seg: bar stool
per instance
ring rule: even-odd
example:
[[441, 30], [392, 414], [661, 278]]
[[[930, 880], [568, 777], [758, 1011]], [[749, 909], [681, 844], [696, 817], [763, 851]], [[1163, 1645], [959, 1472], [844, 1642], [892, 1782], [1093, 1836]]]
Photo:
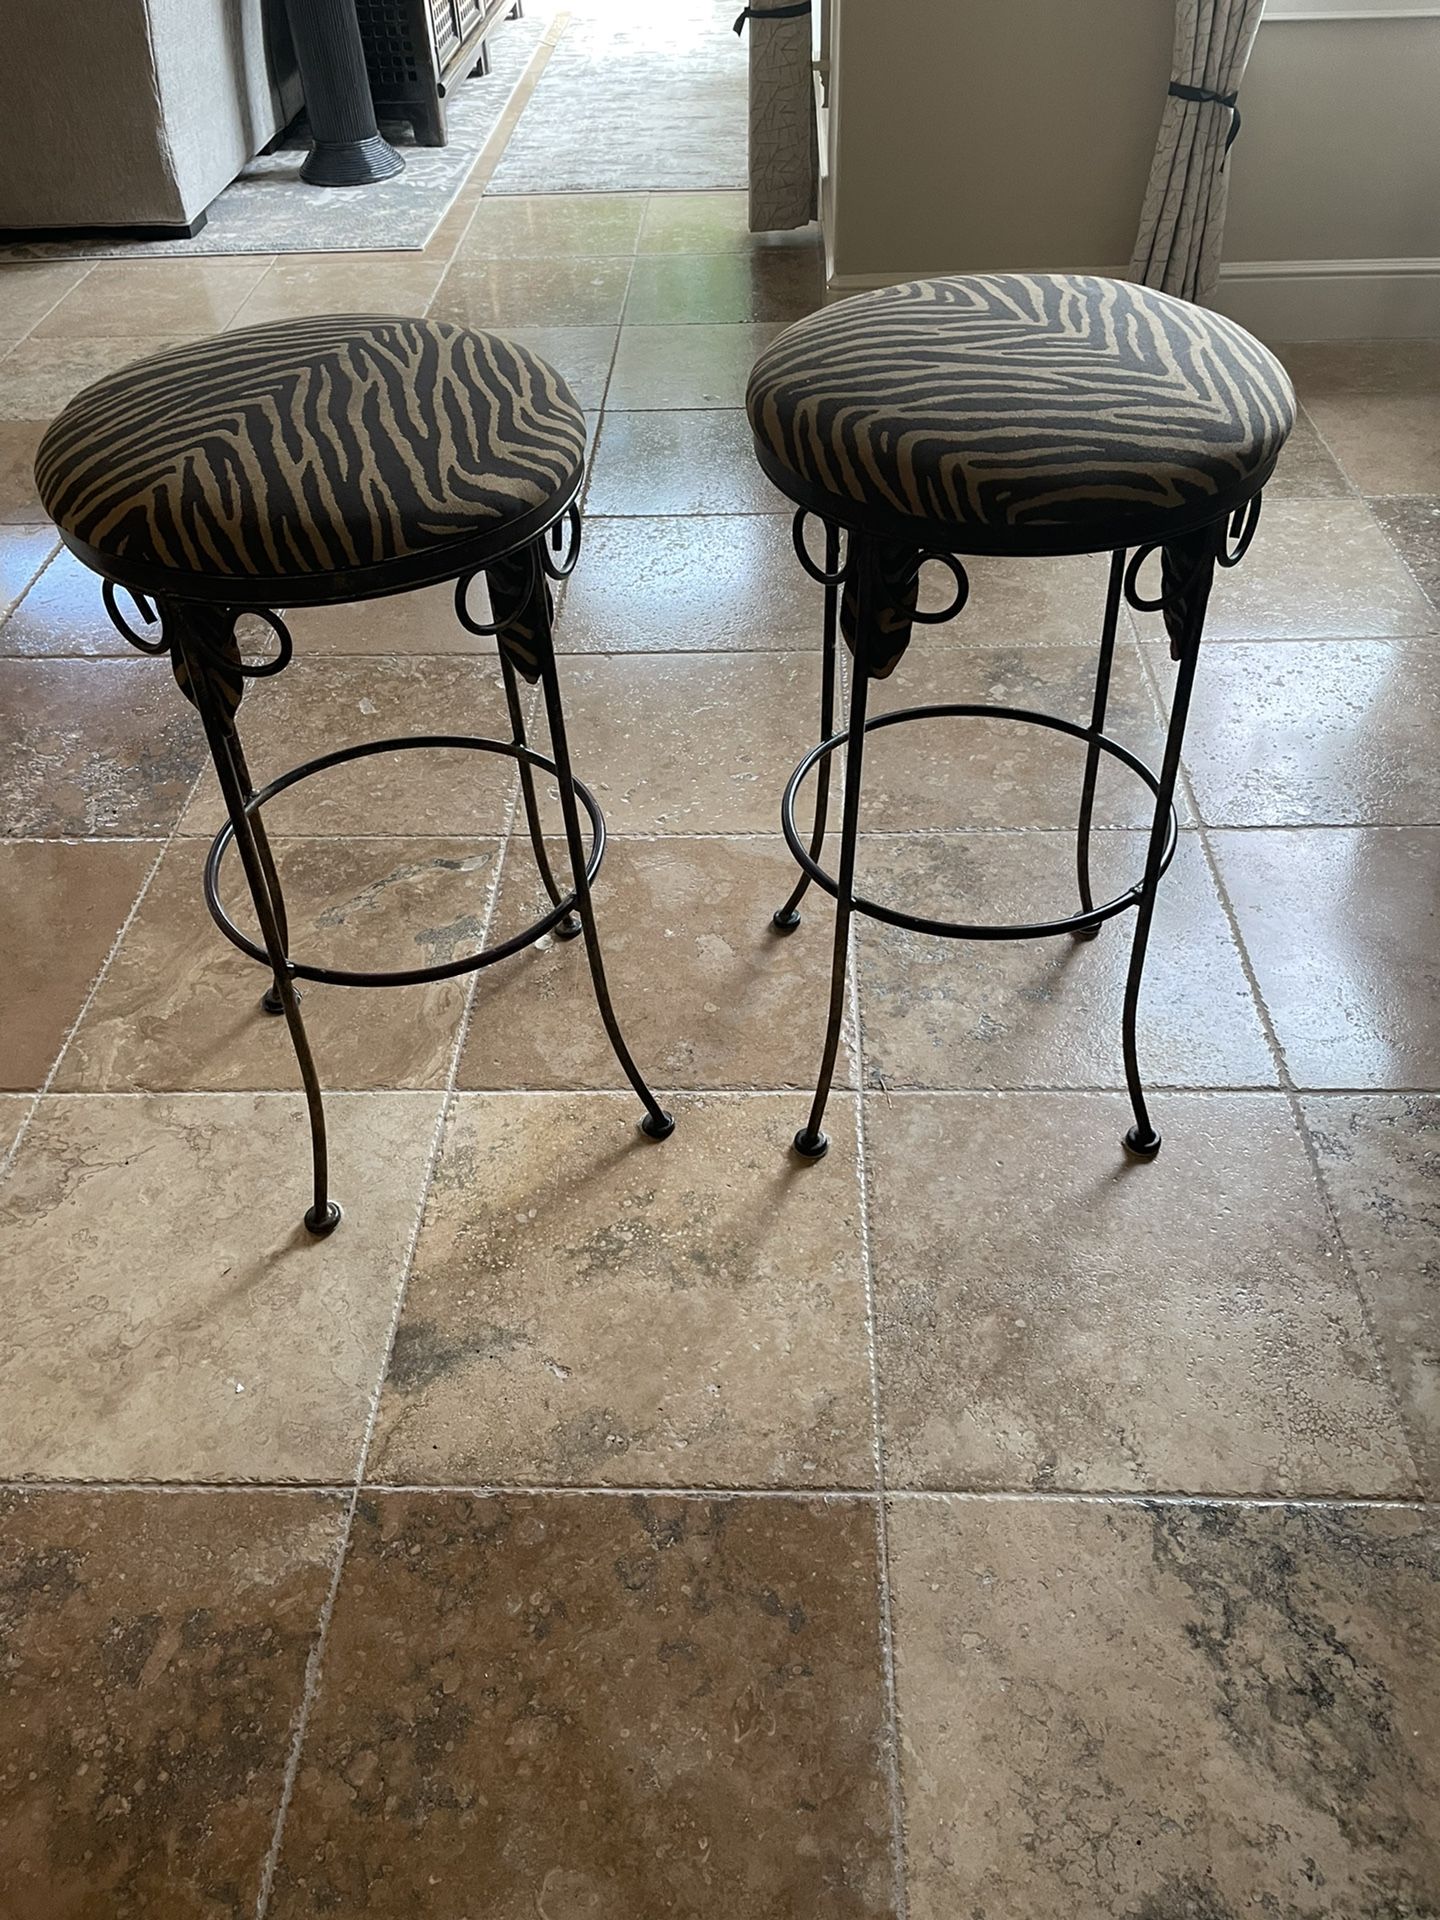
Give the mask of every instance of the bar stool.
[[[229, 818], [211, 847], [204, 878], [205, 902], [223, 934], [273, 975], [263, 1005], [287, 1021], [307, 1099], [313, 1152], [313, 1200], [303, 1219], [313, 1235], [332, 1232], [341, 1212], [330, 1196], [323, 1099], [295, 988], [300, 979], [346, 986], [412, 985], [453, 977], [493, 964], [550, 933], [583, 937], [599, 1011], [619, 1063], [643, 1105], [642, 1131], [658, 1141], [675, 1125], [642, 1078], [619, 1029], [606, 981], [590, 891], [605, 851], [605, 825], [595, 798], [571, 771], [553, 643], [553, 581], [567, 576], [579, 554], [585, 418], [562, 377], [519, 344], [454, 325], [391, 317], [319, 317], [248, 329], [163, 352], [103, 379], [74, 398], [44, 434], [35, 460], [38, 490], [67, 547], [102, 578], [104, 603], [115, 627], [143, 653], [168, 655], [180, 689], [199, 713]], [[286, 910], [262, 814], [275, 795], [334, 766], [373, 755], [437, 747], [505, 756], [517, 763], [533, 852], [552, 907], [539, 920], [493, 948], [427, 967], [367, 973], [308, 964], [291, 956]], [[349, 602], [454, 581], [457, 618], [470, 633], [496, 636], [510, 724], [509, 740], [442, 734], [385, 739], [324, 753], [254, 790], [237, 720], [246, 682], [282, 673], [294, 649], [280, 609]], [[571, 877], [563, 891], [547, 860], [534, 788], [537, 770], [557, 783]], [[218, 896], [220, 863], [232, 843], [240, 856], [261, 934], [258, 944], [231, 921]], [[553, 759], [527, 745], [518, 679], [542, 685]], [[276, 639], [274, 656], [257, 663], [242, 657], [236, 625], [244, 613], [259, 615]], [[468, 589], [484, 573], [494, 622], [483, 626], [467, 610]], [[156, 637], [135, 630], [116, 600], [123, 587]]]
[[[1122, 1015], [1123, 1066], [1135, 1117], [1124, 1144], [1137, 1157], [1153, 1157], [1162, 1143], [1148, 1113], [1136, 1050], [1136, 1018], [1157, 889], [1178, 845], [1173, 794], [1214, 568], [1238, 565], [1255, 533], [1263, 489], [1295, 421], [1295, 397], [1281, 363], [1237, 324], [1159, 292], [1095, 276], [1009, 275], [928, 279], [850, 298], [799, 321], [768, 345], [753, 367], [746, 400], [758, 461], [768, 478], [797, 505], [793, 539], [800, 565], [825, 588], [821, 739], [796, 768], [782, 797], [782, 828], [803, 875], [773, 923], [783, 933], [799, 926], [799, 903], [812, 881], [837, 899], [829, 1015], [814, 1103], [793, 1144], [802, 1157], [820, 1158], [828, 1144], [821, 1126], [837, 1056], [852, 914], [947, 938], [1010, 940], [1095, 935], [1107, 920], [1133, 910], [1135, 923]], [[927, 918], [855, 894], [865, 736], [872, 731], [928, 718], [978, 716], [1052, 730], [1086, 743], [1078, 809], [1078, 911], [1035, 924], [977, 925]], [[868, 685], [897, 668], [916, 624], [947, 622], [962, 611], [970, 590], [961, 555], [1034, 558], [1102, 552], [1112, 555], [1090, 725], [1024, 709], [982, 704], [932, 705], [866, 717]], [[1178, 669], [1159, 774], [1103, 732], [1117, 626], [1122, 604], [1162, 614]], [[1155, 796], [1142, 878], [1115, 898], [1095, 904], [1088, 857], [1095, 784], [1102, 754], [1123, 763]], [[837, 874], [821, 868], [831, 757], [844, 746], [845, 783]], [[938, 613], [919, 610], [919, 573], [927, 560], [943, 562], [956, 582], [953, 603]], [[835, 733], [837, 627], [854, 659], [847, 726]], [[794, 820], [800, 785], [818, 766], [815, 811], [808, 844]], [[1159, 550], [1160, 593], [1147, 597], [1138, 585], [1141, 568]], [[823, 564], [806, 549], [806, 515], [824, 527]]]

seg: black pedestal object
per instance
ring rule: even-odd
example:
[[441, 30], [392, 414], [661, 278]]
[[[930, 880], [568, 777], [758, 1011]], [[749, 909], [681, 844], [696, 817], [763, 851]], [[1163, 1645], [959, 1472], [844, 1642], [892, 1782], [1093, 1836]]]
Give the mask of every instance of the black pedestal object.
[[307, 183], [328, 186], [355, 186], [375, 183], [403, 171], [404, 160], [379, 133], [353, 0], [287, 0], [287, 11], [304, 88], [307, 112], [314, 143], [300, 176]]

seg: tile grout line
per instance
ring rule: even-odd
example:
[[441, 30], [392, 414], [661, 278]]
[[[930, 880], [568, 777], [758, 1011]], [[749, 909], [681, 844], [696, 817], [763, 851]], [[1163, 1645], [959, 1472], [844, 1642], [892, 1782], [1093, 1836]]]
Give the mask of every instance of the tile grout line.
[[[51, 524], [43, 521], [36, 523], [18, 523], [0, 522], [0, 532], [14, 532], [46, 534], [47, 528], [53, 544], [50, 551], [31, 574], [24, 576], [24, 583], [9, 605], [0, 615], [0, 632], [7, 626], [42, 576], [48, 571], [63, 550], [57, 533]], [[57, 656], [65, 659], [76, 656]], [[0, 656], [8, 658], [26, 656]]]
[[[158, 849], [120, 926], [73, 1020], [66, 1031], [45, 1079], [35, 1092], [18, 1130], [5, 1153], [0, 1158], [0, 1184], [8, 1177], [41, 1103], [48, 1095], [77, 1032], [97, 996], [122, 945], [142, 907], [161, 864], [178, 835], [180, 824], [199, 789], [207, 768], [202, 764], [178, 809], [174, 823], [168, 835], [159, 841]], [[131, 844], [156, 844], [153, 836], [127, 842]]]
[[[918, 1502], [969, 1504], [1234, 1507], [1240, 1509], [1365, 1510], [1440, 1513], [1440, 1499], [1421, 1490], [1407, 1497], [1397, 1495], [1248, 1493], [1144, 1488], [888, 1487], [883, 1495], [873, 1487], [821, 1485], [810, 1487], [689, 1483], [650, 1485], [621, 1483], [561, 1484], [544, 1482], [434, 1483], [366, 1481], [362, 1494], [486, 1498], [578, 1498], [778, 1501], [803, 1504], [900, 1505]], [[137, 1493], [160, 1498], [189, 1496], [348, 1497], [357, 1490], [351, 1482], [300, 1481], [129, 1481], [32, 1479], [0, 1481], [0, 1495]]]
[[[362, 1435], [328, 1589], [317, 1620], [314, 1639], [308, 1658], [270, 1844], [263, 1863], [254, 1920], [264, 1920], [273, 1892], [286, 1823], [314, 1703], [317, 1698], [329, 1630], [341, 1584], [384, 1387], [433, 1182], [455, 1098], [461, 1060], [468, 1036], [482, 969], [472, 974], [452, 1049], [446, 1083], [443, 1090], [420, 1183], [411, 1231], [401, 1263], [399, 1280]], [[479, 946], [482, 950], [490, 932], [520, 797], [518, 770], [512, 780], [510, 800], [481, 926]]]
[[875, 1518], [879, 1581], [882, 1672], [886, 1715], [886, 1759], [891, 1818], [891, 1845], [896, 1920], [908, 1920], [908, 1873], [895, 1652], [883, 1422], [875, 1305], [875, 1278], [867, 1136], [863, 1034], [858, 981], [859, 955], [856, 923], [853, 914], [848, 932], [849, 1004], [853, 1059], [857, 1173], [872, 1419], [872, 1446], [877, 1490]]
[[[1355, 1297], [1362, 1324], [1373, 1353], [1376, 1370], [1391, 1409], [1412, 1486], [1423, 1498], [1425, 1486], [1404, 1405], [1372, 1312], [1371, 1305], [1323, 1174], [1316, 1145], [1304, 1115], [1303, 1104], [1261, 987], [1217, 854], [1211, 842], [1212, 828], [1201, 818], [1190, 777], [1182, 756], [1179, 776], [1190, 808], [1195, 814], [1200, 848], [1238, 956], [1276, 1072], [1279, 1093], [1285, 1099], [1325, 1217]], [[1152, 662], [1149, 668], [1158, 688], [1158, 675]]]

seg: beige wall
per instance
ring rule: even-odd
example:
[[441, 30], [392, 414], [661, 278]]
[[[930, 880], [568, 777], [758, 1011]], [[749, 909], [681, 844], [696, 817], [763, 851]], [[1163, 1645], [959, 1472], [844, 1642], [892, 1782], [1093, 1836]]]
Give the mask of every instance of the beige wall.
[[1225, 247], [1226, 261], [1440, 258], [1440, 18], [1263, 22], [1242, 95], [1244, 126], [1232, 158], [1231, 200]]
[[[1174, 10], [1162, 0], [835, 0], [833, 271], [839, 283], [913, 273], [1013, 268], [1114, 269], [1128, 262], [1169, 69]], [[1440, 256], [1440, 19], [1264, 23], [1242, 98], [1245, 128], [1235, 152], [1227, 261]]]

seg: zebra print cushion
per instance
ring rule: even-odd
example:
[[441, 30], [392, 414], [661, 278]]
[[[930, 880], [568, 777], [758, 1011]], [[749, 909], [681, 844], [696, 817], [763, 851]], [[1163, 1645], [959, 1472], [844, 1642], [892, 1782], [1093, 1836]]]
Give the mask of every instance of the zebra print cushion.
[[41, 498], [63, 534], [108, 570], [283, 581], [398, 567], [410, 572], [451, 545], [549, 516], [570, 502], [582, 477], [586, 425], [565, 380], [526, 348], [494, 335], [415, 318], [313, 317], [243, 330], [170, 350], [125, 368], [82, 391], [60, 414], [40, 441], [35, 470]]
[[754, 365], [746, 400], [760, 464], [789, 497], [849, 524], [915, 535], [964, 551], [1026, 553], [1139, 544], [1218, 516], [1262, 487], [1295, 420], [1294, 392], [1279, 361], [1241, 328], [1217, 315], [1150, 289], [1092, 276], [959, 276], [914, 282], [847, 299], [797, 322], [768, 346]]

